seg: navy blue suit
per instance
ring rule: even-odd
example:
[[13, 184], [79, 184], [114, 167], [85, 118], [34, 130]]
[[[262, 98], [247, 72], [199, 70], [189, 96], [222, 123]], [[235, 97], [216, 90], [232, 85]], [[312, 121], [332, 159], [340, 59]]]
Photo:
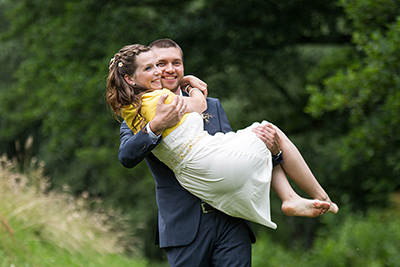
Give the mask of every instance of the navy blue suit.
[[[190, 193], [179, 184], [172, 171], [151, 153], [152, 149], [156, 147], [160, 140], [156, 144], [152, 141], [148, 133], [141, 131], [134, 135], [125, 122], [121, 123], [119, 158], [120, 163], [126, 167], [132, 168], [144, 159], [148, 165], [154, 177], [156, 186], [156, 195], [159, 212], [158, 215], [158, 235], [155, 240], [160, 246], [160, 248], [165, 248], [186, 246], [193, 243], [195, 239], [209, 231], [201, 228], [201, 223], [209, 218], [202, 219], [202, 216], [211, 215], [202, 213], [201, 208], [201, 200]], [[227, 132], [232, 131], [225, 113], [218, 99], [212, 98], [207, 98], [208, 109], [204, 113], [210, 115], [208, 122], [204, 122], [204, 129], [213, 135], [217, 132]], [[244, 225], [247, 237], [248, 243], [256, 241], [249, 222], [222, 214], [220, 216], [227, 216], [226, 220], [232, 221], [236, 224]], [[217, 264], [221, 266], [213, 260], [215, 263], [210, 262], [206, 265], [197, 265], [200, 266], [209, 266]], [[213, 246], [208, 243], [203, 246]], [[222, 213], [218, 211], [214, 213]], [[199, 251], [198, 247], [195, 251]], [[168, 251], [166, 250], [169, 259]]]

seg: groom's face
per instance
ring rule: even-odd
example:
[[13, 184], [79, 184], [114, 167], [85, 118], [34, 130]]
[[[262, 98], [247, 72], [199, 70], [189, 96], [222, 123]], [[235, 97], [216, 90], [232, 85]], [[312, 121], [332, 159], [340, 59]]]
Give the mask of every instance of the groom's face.
[[184, 75], [184, 71], [182, 55], [180, 49], [176, 48], [177, 47], [161, 48], [154, 47], [151, 49], [157, 57], [157, 64], [158, 68], [162, 71], [161, 78], [162, 87], [170, 90], [175, 93], [179, 93], [180, 85]]

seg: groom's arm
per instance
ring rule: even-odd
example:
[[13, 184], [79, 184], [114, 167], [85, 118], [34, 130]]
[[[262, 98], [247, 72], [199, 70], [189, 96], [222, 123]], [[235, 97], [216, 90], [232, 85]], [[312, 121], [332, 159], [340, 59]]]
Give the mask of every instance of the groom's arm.
[[159, 139], [156, 135], [155, 138], [151, 136], [149, 132], [144, 129], [140, 130], [137, 134], [134, 134], [128, 126], [125, 121], [123, 121], [120, 128], [120, 145], [118, 155], [118, 160], [124, 167], [131, 168], [135, 166], [141, 162], [158, 144], [161, 140], [161, 136]]
[[177, 123], [183, 115], [180, 112], [181, 109], [185, 110], [186, 106], [183, 100], [179, 96], [175, 97], [171, 104], [164, 104], [167, 95], [161, 96], [157, 104], [156, 111], [154, 118], [142, 129], [138, 133], [134, 134], [125, 122], [122, 123], [120, 129], [120, 144], [118, 158], [122, 165], [128, 168], [132, 168], [138, 164], [158, 145], [161, 140], [161, 134], [164, 129], [171, 127]]

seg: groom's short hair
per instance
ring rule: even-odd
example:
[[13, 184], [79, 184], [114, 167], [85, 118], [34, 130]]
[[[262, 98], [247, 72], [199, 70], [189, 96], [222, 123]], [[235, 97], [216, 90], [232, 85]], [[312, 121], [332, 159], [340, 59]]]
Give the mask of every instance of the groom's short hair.
[[161, 38], [163, 39], [159, 39], [152, 42], [149, 46], [151, 48], [155, 47], [156, 48], [169, 48], [174, 47], [179, 49], [181, 53], [182, 58], [183, 60], [183, 52], [181, 48], [177, 43], [172, 40], [168, 38]]

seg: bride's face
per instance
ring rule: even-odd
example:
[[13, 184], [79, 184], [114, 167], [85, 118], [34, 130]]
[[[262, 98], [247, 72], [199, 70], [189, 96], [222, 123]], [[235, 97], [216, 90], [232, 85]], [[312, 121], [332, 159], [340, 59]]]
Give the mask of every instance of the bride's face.
[[161, 72], [157, 65], [157, 60], [152, 50], [147, 52], [143, 52], [136, 56], [136, 60], [137, 68], [135, 73], [132, 78], [133, 82], [135, 82], [139, 86], [154, 90], [158, 89], [162, 89], [161, 80]]

